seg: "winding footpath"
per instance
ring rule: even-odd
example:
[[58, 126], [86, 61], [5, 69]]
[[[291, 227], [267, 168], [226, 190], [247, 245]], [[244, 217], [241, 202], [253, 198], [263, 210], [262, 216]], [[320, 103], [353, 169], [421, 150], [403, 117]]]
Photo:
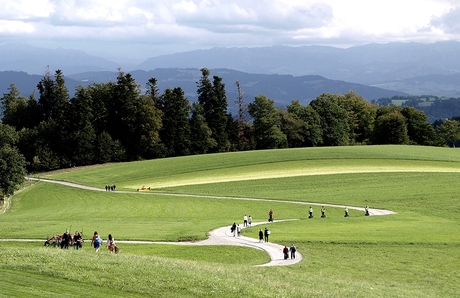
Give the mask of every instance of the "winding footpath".
[[[230, 226], [225, 226], [209, 232], [209, 238], [203, 241], [191, 242], [164, 242], [142, 241], [116, 241], [120, 243], [155, 244], [188, 245], [226, 245], [243, 246], [257, 249], [265, 251], [271, 258], [271, 262], [257, 266], [284, 266], [299, 263], [303, 258], [302, 254], [297, 250], [295, 259], [284, 259], [282, 250], [284, 246], [279, 244], [268, 242], [259, 242], [257, 239], [244, 236], [234, 236], [230, 230]], [[330, 204], [325, 204], [306, 202], [263, 199], [236, 197], [214, 196], [164, 193], [144, 192], [120, 191], [115, 191], [112, 193], [122, 193], [146, 195], [176, 196], [185, 197], [195, 197], [234, 200], [239, 200], [262, 201], [295, 204], [305, 205], [326, 206], [330, 207], [343, 208], [347, 207], [354, 210], [364, 211], [364, 208], [350, 206]], [[67, 186], [96, 191], [106, 191], [105, 189], [92, 187], [63, 181], [34, 178], [27, 178], [30, 180], [61, 184]], [[395, 212], [386, 210], [369, 208], [369, 212], [371, 216], [396, 214]], [[0, 239], [0, 241], [44, 241], [42, 240], [1, 239]], [[273, 223], [264, 222], [252, 223], [253, 226]], [[284, 220], [275, 220], [274, 223], [279, 222]], [[286, 243], [288, 249], [291, 243]]]

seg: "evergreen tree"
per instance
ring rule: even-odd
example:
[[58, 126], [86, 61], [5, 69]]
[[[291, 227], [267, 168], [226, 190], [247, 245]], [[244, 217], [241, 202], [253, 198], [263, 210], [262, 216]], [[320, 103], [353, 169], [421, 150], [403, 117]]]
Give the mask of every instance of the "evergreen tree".
[[71, 103], [68, 118], [69, 119], [67, 140], [68, 148], [70, 154], [68, 158], [71, 162], [71, 164], [79, 166], [92, 164], [94, 159], [94, 146], [96, 138], [96, 133], [92, 125], [94, 119], [94, 115], [92, 107], [92, 99], [87, 89], [78, 86], [75, 97], [71, 99]]
[[140, 96], [140, 88], [130, 74], [126, 74], [119, 70], [117, 82], [112, 91], [112, 95], [110, 103], [108, 103], [109, 121], [112, 124], [108, 128], [110, 134], [115, 141], [119, 140], [121, 144], [126, 151], [126, 158], [129, 160], [136, 160], [153, 155], [155, 145], [159, 140], [159, 136], [158, 132], [161, 127], [161, 115], [156, 108], [154, 102], [147, 96]]
[[225, 90], [225, 84], [222, 83], [222, 78], [214, 75], [212, 83], [209, 78], [210, 72], [207, 68], [201, 68], [202, 76], [198, 83], [198, 101], [202, 108], [204, 118], [212, 133], [212, 137], [216, 143], [216, 147], [210, 148], [211, 152], [222, 152], [227, 150], [229, 145], [228, 142], [228, 137], [226, 133], [227, 117], [227, 109], [228, 105]]
[[203, 107], [198, 103], [192, 103], [192, 115], [190, 119], [191, 150], [191, 154], [203, 154], [208, 153], [210, 148], [216, 148], [216, 141], [212, 137], [212, 132], [207, 124], [203, 115]]
[[40, 94], [38, 101], [38, 109], [40, 112], [40, 121], [38, 131], [38, 137], [39, 141], [42, 146], [36, 148], [42, 150], [40, 151], [50, 157], [57, 159], [46, 163], [42, 163], [42, 165], [46, 164], [52, 166], [52, 168], [43, 168], [49, 170], [69, 165], [69, 161], [66, 157], [68, 152], [67, 148], [66, 139], [68, 134], [67, 130], [68, 126], [67, 117], [69, 102], [68, 90], [65, 86], [65, 82], [63, 76], [62, 71], [56, 69], [55, 76], [55, 81], [48, 72], [37, 86]]
[[160, 139], [166, 154], [166, 156], [178, 156], [189, 155], [191, 145], [190, 136], [191, 132], [190, 128], [189, 115], [191, 111], [191, 106], [189, 101], [185, 98], [185, 94], [180, 87], [172, 89], [170, 88], [166, 89], [164, 93], [158, 101], [157, 105], [163, 113], [162, 128], [160, 131]]

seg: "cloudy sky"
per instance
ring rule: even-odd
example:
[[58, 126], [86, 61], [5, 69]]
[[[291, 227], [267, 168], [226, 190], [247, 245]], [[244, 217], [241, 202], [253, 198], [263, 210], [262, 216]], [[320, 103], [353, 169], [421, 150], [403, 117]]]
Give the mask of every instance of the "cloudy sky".
[[456, 0], [268, 0], [109, 0], [0, 0], [0, 45], [7, 42], [28, 44], [41, 47], [75, 49], [114, 60], [129, 57], [136, 60], [143, 60], [149, 57], [170, 53], [221, 46], [226, 47], [246, 47], [280, 45], [326, 45], [346, 47], [374, 42], [383, 43], [394, 41], [433, 42], [443, 40], [460, 40], [460, 1]]

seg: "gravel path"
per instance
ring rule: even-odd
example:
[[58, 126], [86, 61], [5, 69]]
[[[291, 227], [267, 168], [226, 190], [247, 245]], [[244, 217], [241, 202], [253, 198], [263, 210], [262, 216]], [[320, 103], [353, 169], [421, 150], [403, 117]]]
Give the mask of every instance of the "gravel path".
[[[120, 243], [155, 244], [190, 245], [229, 245], [244, 246], [262, 250], [268, 253], [271, 259], [271, 262], [257, 266], [282, 266], [295, 264], [300, 262], [303, 258], [302, 254], [298, 251], [296, 253], [296, 258], [284, 260], [282, 250], [284, 246], [279, 244], [268, 242], [269, 243], [259, 242], [257, 239], [244, 236], [234, 236], [230, 231], [230, 226], [225, 226], [214, 230], [209, 233], [209, 238], [203, 241], [191, 242], [163, 242], [141, 241], [116, 241]], [[262, 199], [235, 197], [211, 196], [180, 194], [171, 194], [165, 193], [143, 192], [121, 191], [115, 191], [112, 193], [124, 193], [144, 195], [178, 196], [185, 197], [195, 197], [221, 199], [246, 200], [257, 201], [266, 201], [293, 204], [324, 206], [342, 208], [348, 207], [350, 209], [358, 210], [364, 212], [364, 208], [350, 206], [330, 204], [325, 204], [306, 202]], [[62, 184], [63, 185], [96, 191], [106, 191], [105, 189], [92, 187], [68, 182], [53, 180], [33, 178], [28, 178], [31, 180]], [[369, 212], [371, 216], [395, 214], [395, 212], [386, 210], [369, 208]], [[266, 222], [259, 222], [251, 224], [254, 226], [265, 224], [274, 224]], [[10, 241], [7, 239], [0, 239], [0, 241]], [[289, 248], [291, 243], [284, 244]], [[26, 241], [36, 241], [34, 240], [23, 240]], [[280, 222], [280, 220], [274, 222]], [[19, 241], [20, 239], [15, 239]]]

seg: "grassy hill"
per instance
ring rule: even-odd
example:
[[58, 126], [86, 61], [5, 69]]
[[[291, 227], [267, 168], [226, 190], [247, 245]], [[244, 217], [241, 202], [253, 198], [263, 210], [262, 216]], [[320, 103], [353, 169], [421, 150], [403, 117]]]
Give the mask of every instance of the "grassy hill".
[[[58, 288], [71, 296], [98, 296], [106, 292], [109, 296], [188, 297], [455, 297], [460, 289], [458, 269], [460, 265], [460, 196], [457, 191], [460, 174], [460, 156], [455, 149], [411, 146], [362, 146], [258, 151], [194, 156], [107, 165], [42, 174], [41, 178], [51, 178], [102, 188], [108, 184], [117, 184], [116, 192], [99, 192], [43, 182], [33, 182], [13, 197], [10, 209], [0, 216], [0, 239], [21, 238], [42, 238], [66, 230], [83, 230], [87, 239], [96, 229], [105, 237], [110, 232], [119, 240], [179, 241], [204, 239], [209, 230], [241, 221], [244, 214], [251, 214], [255, 222], [266, 221], [269, 208], [275, 210], [275, 219], [301, 219], [296, 221], [270, 224], [272, 242], [289, 245], [294, 242], [305, 259], [299, 264], [286, 267], [252, 267], [267, 262], [267, 256], [261, 251], [246, 248], [221, 246], [121, 245], [121, 255], [110, 255], [104, 249], [97, 254], [87, 244], [79, 251], [44, 248], [40, 242], [22, 243], [0, 240], [0, 272], [5, 281], [0, 284], [0, 296], [22, 296], [32, 293], [36, 296], [48, 296]], [[313, 204], [315, 219], [308, 219], [309, 203], [328, 203], [351, 206], [368, 206], [395, 211], [395, 215], [365, 217], [361, 211], [350, 210], [350, 218], [343, 218], [343, 208], [327, 208], [327, 218], [319, 219], [319, 207]], [[256, 238], [258, 228], [243, 229], [243, 235]], [[152, 187], [149, 193], [139, 193], [134, 190], [143, 185]]]

